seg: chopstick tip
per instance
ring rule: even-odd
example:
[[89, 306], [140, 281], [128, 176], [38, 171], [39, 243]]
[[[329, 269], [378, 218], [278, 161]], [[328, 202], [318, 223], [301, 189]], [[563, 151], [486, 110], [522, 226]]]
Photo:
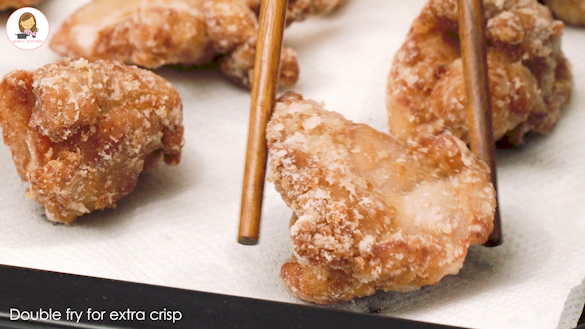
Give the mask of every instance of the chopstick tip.
[[250, 246], [258, 244], [258, 240], [257, 238], [249, 237], [238, 237], [238, 243], [244, 245]]

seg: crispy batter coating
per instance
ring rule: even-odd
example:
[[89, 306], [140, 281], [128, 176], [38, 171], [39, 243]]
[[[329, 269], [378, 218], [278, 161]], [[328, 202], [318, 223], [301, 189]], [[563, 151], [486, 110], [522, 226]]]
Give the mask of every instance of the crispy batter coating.
[[281, 276], [290, 292], [301, 299], [318, 303], [333, 303], [373, 294], [377, 290], [407, 291], [437, 283], [445, 275], [458, 273], [470, 245], [484, 242], [493, 228], [495, 193], [490, 181], [488, 167], [473, 156], [462, 141], [447, 132], [439, 135], [427, 135], [404, 142], [362, 124], [354, 124], [336, 113], [324, 110], [321, 105], [290, 92], [279, 99], [267, 130], [270, 160], [269, 178], [294, 213], [291, 234], [294, 256], [282, 267]]
[[[110, 0], [93, 0], [70, 17], [55, 35], [51, 42], [52, 49], [66, 56], [75, 58], [102, 59], [112, 59], [149, 68], [155, 68], [168, 64], [199, 65], [219, 61], [223, 73], [237, 82], [249, 87], [253, 74], [257, 37], [259, 0], [130, 0], [126, 1]], [[323, 13], [333, 9], [342, 0], [291, 0], [291, 13], [290, 20], [300, 20], [308, 14]], [[299, 69], [295, 52], [290, 48], [284, 47], [281, 58], [280, 85], [288, 87], [294, 85], [298, 79]]]
[[112, 61], [63, 60], [43, 67], [33, 72], [15, 71], [6, 75], [0, 84], [0, 120], [5, 144], [10, 147], [19, 176], [31, 184], [26, 197], [34, 199], [45, 207], [47, 217], [52, 221], [67, 223], [82, 215], [91, 211], [115, 206], [116, 202], [134, 189], [139, 175], [143, 170], [154, 167], [162, 157], [169, 166], [179, 164], [183, 141], [182, 102], [178, 92], [165, 80], [151, 72]]
[[[503, 140], [512, 145], [522, 144], [524, 135], [531, 131], [543, 134], [548, 133], [559, 119], [562, 106], [568, 102], [573, 84], [569, 65], [560, 48], [563, 23], [553, 19], [549, 9], [533, 0], [484, 0], [487, 20], [488, 64], [493, 120], [494, 140]], [[431, 0], [414, 23], [405, 43], [396, 55], [388, 80], [387, 101], [390, 133], [403, 140], [407, 139], [418, 129], [440, 132], [446, 129], [467, 142], [468, 136], [465, 88], [459, 43], [457, 20], [457, 0]]]
[[289, 3], [287, 11], [287, 24], [297, 21], [301, 21], [305, 19], [309, 16], [318, 15], [322, 15], [327, 14], [333, 11], [340, 6], [344, 4], [347, 0], [289, 0]]
[[576, 25], [585, 25], [585, 0], [545, 0], [546, 5], [548, 5], [556, 17], [560, 19], [569, 24]]
[[0, 11], [5, 10], [11, 8], [19, 8], [27, 6], [30, 6], [38, 3], [43, 0], [0, 0]]
[[[347, 0], [289, 0], [286, 15], [286, 23], [289, 25], [294, 22], [304, 21], [308, 16], [323, 15], [329, 14], [337, 8], [343, 5]], [[259, 13], [260, 5], [261, 0], [244, 0], [247, 4], [254, 12]]]

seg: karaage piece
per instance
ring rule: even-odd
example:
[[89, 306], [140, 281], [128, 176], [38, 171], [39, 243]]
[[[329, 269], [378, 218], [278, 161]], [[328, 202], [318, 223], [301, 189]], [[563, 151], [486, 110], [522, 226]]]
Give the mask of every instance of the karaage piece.
[[[561, 50], [561, 36], [564, 24], [553, 19], [549, 9], [533, 0], [484, 0], [487, 25], [489, 79], [493, 117], [494, 140], [503, 140], [512, 145], [523, 144], [523, 135], [532, 131], [543, 134], [548, 133], [560, 118], [561, 107], [569, 101], [572, 85], [570, 67]], [[396, 55], [388, 80], [387, 101], [390, 133], [404, 141], [419, 129], [441, 132], [446, 129], [467, 142], [468, 138], [465, 85], [459, 43], [456, 0], [430, 0], [414, 23], [405, 43]]]
[[[187, 66], [199, 66], [207, 63], [219, 61], [223, 73], [245, 86], [251, 86], [257, 39], [259, 1], [253, 0], [130, 0], [126, 1], [110, 0], [93, 0], [72, 15], [55, 35], [51, 43], [51, 48], [63, 55], [74, 58], [103, 59], [112, 59], [149, 68], [156, 68], [168, 64], [181, 64]], [[298, 79], [299, 69], [295, 52], [290, 48], [284, 47], [281, 58], [280, 85], [288, 87], [294, 85]], [[297, 8], [294, 19], [302, 19], [305, 13], [321, 13], [332, 9], [328, 4], [340, 3], [340, 0], [291, 1], [292, 8]]]
[[[329, 14], [342, 5], [348, 0], [289, 0], [286, 15], [286, 23], [289, 25], [294, 22], [304, 21], [308, 16], [323, 15]], [[244, 0], [254, 12], [259, 13], [260, 5], [261, 0]]]
[[11, 8], [19, 8], [33, 5], [38, 3], [43, 0], [0, 0], [0, 11], [2, 11]]
[[301, 21], [305, 19], [309, 16], [330, 14], [330, 13], [342, 5], [347, 1], [345, 0], [289, 0], [289, 1], [286, 19], [288, 24], [297, 21]]
[[151, 72], [112, 61], [98, 61], [91, 63], [86, 60], [69, 61], [65, 60], [32, 71], [15, 71], [6, 75], [0, 84], [0, 120], [5, 144], [10, 147], [19, 176], [31, 184], [26, 197], [34, 199], [44, 206], [48, 219], [66, 224], [79, 216], [95, 210], [114, 207], [116, 202], [133, 190], [141, 171], [154, 167], [161, 158], [169, 165], [179, 164], [183, 142], [182, 101], [177, 91], [167, 81]]
[[426, 135], [404, 142], [362, 124], [354, 124], [336, 113], [327, 111], [318, 103], [302, 99], [300, 95], [289, 93], [279, 99], [267, 128], [270, 168], [268, 176], [294, 213], [291, 234], [294, 257], [282, 267], [281, 276], [292, 294], [305, 300], [320, 303], [333, 303], [373, 294], [377, 290], [408, 291], [438, 283], [443, 276], [459, 273], [470, 245], [485, 242], [493, 228], [495, 193], [490, 180], [488, 167], [471, 153], [463, 142], [447, 132], [437, 135]]
[[545, 2], [550, 8], [556, 17], [560, 19], [569, 24], [576, 25], [585, 25], [585, 0], [545, 0]]

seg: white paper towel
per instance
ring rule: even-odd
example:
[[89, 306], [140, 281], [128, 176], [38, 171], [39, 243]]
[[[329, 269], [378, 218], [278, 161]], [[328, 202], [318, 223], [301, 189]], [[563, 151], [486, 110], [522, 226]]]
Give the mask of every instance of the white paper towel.
[[[135, 191], [119, 203], [117, 208], [85, 216], [69, 227], [50, 223], [43, 219], [41, 206], [24, 198], [25, 184], [18, 179], [7, 146], [0, 146], [0, 228], [0, 263], [5, 264], [288, 302], [302, 303], [287, 294], [279, 277], [280, 266], [291, 254], [288, 225], [291, 213], [270, 184], [266, 189], [260, 246], [252, 247], [237, 245], [236, 239], [249, 106], [249, 92], [231, 84], [217, 72], [180, 71], [167, 68], [156, 71], [172, 82], [184, 99], [186, 145], [181, 166], [174, 168], [163, 166], [142, 176]], [[583, 146], [585, 117], [585, 31], [567, 27], [562, 45], [572, 64], [576, 82], [571, 104], [564, 109], [562, 119], [550, 135], [531, 139], [523, 149], [498, 152], [500, 195], [505, 244], [497, 248], [472, 247], [460, 275], [447, 277], [436, 286], [409, 293], [384, 293], [333, 307], [363, 312], [380, 310], [381, 314], [417, 320], [475, 328], [574, 328], [584, 302], [585, 253], [585, 150]], [[385, 88], [391, 60], [426, 0], [350, 0], [347, 6], [329, 18], [313, 19], [294, 25], [286, 32], [285, 43], [297, 50], [301, 68], [301, 78], [295, 89], [306, 97], [325, 102], [328, 109], [340, 112], [350, 119], [386, 132]], [[59, 58], [46, 44], [34, 51], [21, 51], [9, 44], [4, 29], [8, 14], [2, 13], [0, 19], [0, 76], [14, 69], [33, 69]], [[46, 0], [38, 6], [48, 18], [54, 33], [65, 18], [86, 1], [66, 0]]]

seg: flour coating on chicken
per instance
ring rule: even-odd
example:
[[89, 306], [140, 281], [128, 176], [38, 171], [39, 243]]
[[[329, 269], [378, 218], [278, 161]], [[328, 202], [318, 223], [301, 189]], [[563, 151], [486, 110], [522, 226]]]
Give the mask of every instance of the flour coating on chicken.
[[[100, 59], [112, 59], [149, 68], [156, 68], [169, 64], [179, 64], [187, 66], [198, 66], [213, 62], [219, 62], [223, 73], [235, 81], [249, 87], [253, 76], [258, 29], [258, 18], [260, 2], [256, 0], [131, 0], [124, 1], [112, 0], [93, 0], [73, 14], [63, 25], [51, 41], [51, 48], [63, 55], [75, 58]], [[342, 3], [342, 0], [291, 0], [289, 6], [288, 23], [304, 19], [307, 15], [327, 13]], [[298, 80], [299, 68], [294, 50], [284, 47], [281, 55], [280, 86], [291, 86]]]
[[[549, 9], [533, 0], [484, 0], [485, 13], [487, 20], [486, 32], [488, 41], [487, 54], [493, 121], [494, 140], [503, 140], [512, 145], [518, 145], [524, 142], [524, 135], [530, 132], [544, 134], [550, 132], [560, 118], [561, 109], [569, 100], [572, 87], [572, 78], [569, 64], [561, 50], [561, 37], [564, 26], [562, 22], [554, 20]], [[429, 130], [437, 132], [448, 130], [467, 142], [468, 138], [465, 86], [459, 43], [456, 0], [430, 0], [416, 19], [401, 49], [396, 54], [388, 80], [387, 95], [387, 105], [390, 133], [403, 140], [407, 139], [417, 130]]]
[[267, 128], [270, 168], [268, 177], [293, 212], [293, 223], [290, 230], [293, 246], [293, 258], [282, 266], [281, 276], [290, 292], [299, 298], [318, 303], [333, 303], [373, 294], [378, 290], [407, 291], [438, 283], [445, 275], [457, 273], [463, 264], [469, 245], [485, 242], [493, 228], [495, 194], [487, 166], [473, 155], [462, 141], [448, 133], [420, 136], [403, 142], [363, 124], [352, 123], [336, 113], [324, 110], [322, 105], [289, 92], [279, 100]]
[[114, 207], [116, 202], [133, 190], [141, 171], [154, 167], [161, 158], [171, 166], [179, 163], [183, 143], [182, 102], [178, 93], [167, 81], [151, 72], [111, 61], [98, 61], [91, 63], [86, 60], [69, 61], [64, 60], [33, 71], [15, 71], [6, 75], [0, 84], [0, 122], [5, 144], [9, 146], [18, 173], [22, 179], [30, 184], [27, 196], [44, 206], [47, 217], [52, 221], [67, 223], [82, 215], [95, 210]]

